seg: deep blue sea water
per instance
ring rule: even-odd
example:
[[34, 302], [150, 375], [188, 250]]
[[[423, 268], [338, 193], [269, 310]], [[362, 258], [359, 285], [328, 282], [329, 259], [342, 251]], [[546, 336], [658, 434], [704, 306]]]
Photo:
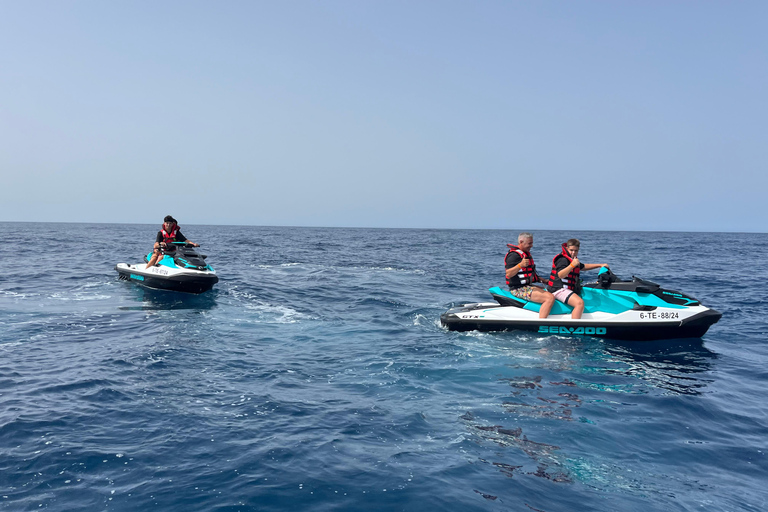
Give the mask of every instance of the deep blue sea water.
[[503, 258], [517, 231], [289, 228], [181, 225], [186, 236], [200, 244], [222, 279], [213, 291], [198, 297], [151, 291], [119, 280], [113, 268], [117, 262], [138, 262], [152, 244], [158, 226], [138, 225], [0, 223], [0, 508], [7, 510], [153, 510], [176, 511], [298, 510], [625, 511], [763, 511], [768, 509], [768, 343], [765, 234], [537, 231], [533, 253], [543, 274], [566, 238], [581, 238], [583, 262], [608, 262], [620, 277], [639, 276], [687, 293], [725, 314], [703, 339], [689, 342], [633, 343], [521, 333], [451, 333], [440, 327], [438, 315], [454, 303], [489, 300], [488, 287], [503, 283]]

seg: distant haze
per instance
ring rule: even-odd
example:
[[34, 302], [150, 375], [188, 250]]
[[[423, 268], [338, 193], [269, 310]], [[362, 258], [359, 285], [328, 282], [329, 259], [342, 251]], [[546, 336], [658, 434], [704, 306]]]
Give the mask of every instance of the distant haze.
[[765, 206], [768, 118], [768, 2], [713, 2], [305, 1], [23, 2], [0, 0], [0, 221], [46, 221], [159, 223], [169, 212], [184, 224], [612, 230], [767, 231]]

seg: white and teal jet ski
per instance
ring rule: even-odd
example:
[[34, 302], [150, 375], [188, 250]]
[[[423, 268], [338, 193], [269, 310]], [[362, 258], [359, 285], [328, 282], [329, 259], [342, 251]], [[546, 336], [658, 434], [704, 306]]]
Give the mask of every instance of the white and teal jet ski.
[[146, 265], [152, 256], [151, 252], [145, 256], [145, 263], [136, 264], [118, 263], [115, 268], [119, 275], [119, 279], [133, 282], [150, 288], [198, 294], [210, 290], [218, 281], [218, 277], [212, 266], [206, 263], [207, 256], [201, 254], [192, 246], [183, 242], [173, 242], [174, 250], [165, 250], [156, 265], [147, 269]]
[[581, 319], [571, 319], [571, 307], [556, 301], [547, 319], [538, 319], [540, 304], [519, 299], [500, 287], [494, 287], [489, 290], [496, 302], [463, 304], [452, 308], [441, 315], [441, 323], [451, 331], [492, 331], [523, 330], [549, 335], [580, 335], [623, 340], [652, 340], [702, 337], [721, 317], [722, 313], [704, 306], [694, 298], [679, 292], [661, 288], [658, 284], [635, 277], [628, 281], [619, 280], [608, 268], [602, 268], [599, 274], [597, 282], [584, 284], [579, 292], [586, 306]]

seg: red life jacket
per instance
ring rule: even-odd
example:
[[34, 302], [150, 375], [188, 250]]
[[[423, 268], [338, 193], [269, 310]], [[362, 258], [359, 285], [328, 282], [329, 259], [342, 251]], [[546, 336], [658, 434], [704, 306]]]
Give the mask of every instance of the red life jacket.
[[512, 244], [507, 244], [509, 250], [505, 258], [505, 268], [506, 266], [507, 258], [511, 252], [516, 252], [524, 259], [528, 259], [529, 261], [528, 265], [520, 269], [517, 274], [510, 277], [506, 280], [508, 286], [512, 289], [531, 284], [540, 280], [536, 272], [534, 260], [529, 253]]
[[562, 243], [562, 252], [553, 258], [552, 266], [552, 270], [547, 284], [551, 291], [564, 288], [577, 292], [580, 285], [580, 265], [572, 269], [567, 276], [561, 279], [556, 268], [556, 262], [558, 258], [564, 257], [570, 264], [573, 259], [567, 252], [566, 243]]
[[178, 225], [174, 225], [174, 227], [171, 233], [166, 232], [164, 225], [161, 228], [163, 238], [163, 242], [168, 244], [176, 241], [176, 237], [180, 229]]

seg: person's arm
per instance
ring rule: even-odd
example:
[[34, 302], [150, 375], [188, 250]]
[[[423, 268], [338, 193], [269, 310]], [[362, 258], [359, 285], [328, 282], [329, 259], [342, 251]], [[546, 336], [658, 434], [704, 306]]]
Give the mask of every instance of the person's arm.
[[181, 242], [185, 242], [190, 245], [197, 247], [199, 247], [199, 244], [197, 244], [188, 239], [180, 232], [178, 232], [176, 236], [177, 240]]
[[556, 265], [557, 274], [560, 279], [565, 278], [571, 271], [579, 265], [578, 258], [574, 258], [569, 265], [565, 257], [558, 258]]
[[154, 244], [154, 249], [158, 249], [161, 245], [163, 239], [162, 234], [161, 232], [158, 232], [156, 237], [156, 241]]
[[586, 270], [585, 271], [610, 266], [606, 263], [600, 263], [598, 264], [583, 264], [582, 270]]
[[[515, 253], [511, 253], [508, 258], [507, 266], [505, 271], [505, 275], [507, 279], [519, 273], [520, 269], [525, 266], [524, 263], [528, 261], [523, 259], [519, 254]], [[521, 260], [518, 262], [515, 260]]]

